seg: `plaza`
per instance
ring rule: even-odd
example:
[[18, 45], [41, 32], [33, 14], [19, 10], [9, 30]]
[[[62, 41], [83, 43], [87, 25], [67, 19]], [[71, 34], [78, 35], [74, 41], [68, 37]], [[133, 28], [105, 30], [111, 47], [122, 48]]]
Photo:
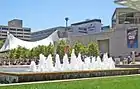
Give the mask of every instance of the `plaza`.
[[[5, 37], [3, 45], [0, 50], [0, 54], [3, 56], [0, 60], [0, 88], [5, 89], [12, 89], [19, 88], [23, 89], [28, 88], [39, 88], [44, 89], [48, 88], [65, 89], [78, 88], [85, 89], [103, 89], [101, 88], [108, 89], [111, 85], [113, 89], [119, 89], [126, 88], [130, 89], [139, 88], [140, 60], [140, 39], [140, 12], [138, 6], [134, 6], [140, 1], [123, 0], [119, 1], [113, 1], [119, 5], [129, 6], [124, 8], [122, 7], [116, 8], [112, 16], [111, 21], [111, 26], [104, 26], [101, 19], [87, 19], [79, 22], [73, 23], [68, 27], [68, 17], [65, 18], [66, 26], [57, 26], [53, 28], [32, 32], [30, 28], [28, 29], [29, 33], [29, 40], [22, 39], [26, 36], [25, 28], [22, 25], [22, 20], [15, 19], [8, 22], [8, 26], [6, 26]], [[17, 36], [19, 27], [22, 29], [22, 38]], [[11, 28], [13, 28], [17, 31], [15, 36], [11, 31]], [[1, 27], [2, 32], [5, 28]]]

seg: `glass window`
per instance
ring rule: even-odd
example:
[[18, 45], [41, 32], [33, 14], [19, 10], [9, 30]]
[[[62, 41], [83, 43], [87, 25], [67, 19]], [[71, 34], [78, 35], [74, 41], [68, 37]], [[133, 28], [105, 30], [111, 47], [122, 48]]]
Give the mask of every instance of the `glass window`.
[[19, 34], [24, 34], [22, 33], [16, 33]]
[[22, 38], [24, 37], [22, 36], [16, 36]]
[[130, 24], [134, 24], [134, 18], [128, 18], [128, 16], [125, 20], [125, 22], [129, 22]]
[[4, 36], [8, 36], [6, 35], [1, 35]]
[[15, 31], [16, 31], [16, 29], [10, 28], [10, 30]]
[[126, 13], [124, 12], [119, 12], [119, 17], [126, 17]]
[[9, 32], [12, 34], [16, 34], [16, 32]]
[[126, 17], [134, 17], [134, 13], [128, 13], [127, 12]]
[[119, 24], [124, 24], [125, 20], [125, 18], [123, 17], [119, 17]]
[[24, 29], [24, 31], [30, 32], [32, 30], [28, 29]]
[[8, 28], [2, 28], [2, 30], [8, 30]]
[[23, 29], [17, 29], [17, 31], [23, 31]]
[[2, 33], [7, 33], [7, 31], [2, 31]]
[[23, 33], [26, 35], [31, 35], [31, 33]]
[[30, 38], [30, 36], [24, 36], [24, 38]]

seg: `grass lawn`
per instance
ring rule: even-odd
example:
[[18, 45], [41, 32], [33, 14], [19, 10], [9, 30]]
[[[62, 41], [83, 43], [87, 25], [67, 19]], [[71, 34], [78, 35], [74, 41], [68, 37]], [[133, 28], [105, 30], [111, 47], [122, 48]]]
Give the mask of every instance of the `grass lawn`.
[[93, 79], [86, 80], [72, 81], [66, 82], [52, 83], [48, 83], [36, 84], [22, 85], [6, 86], [0, 87], [0, 89], [140, 89], [140, 76], [126, 76], [122, 77], [116, 77], [112, 78], [114, 77], [109, 78]]

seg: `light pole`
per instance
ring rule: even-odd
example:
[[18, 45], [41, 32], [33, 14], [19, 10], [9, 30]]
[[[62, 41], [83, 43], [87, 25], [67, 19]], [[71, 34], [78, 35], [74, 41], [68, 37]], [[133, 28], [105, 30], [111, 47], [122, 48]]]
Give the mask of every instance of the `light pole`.
[[67, 17], [65, 18], [66, 24], [66, 29], [68, 25], [68, 22], [69, 18]]
[[69, 18], [67, 16], [65, 19], [66, 25], [65, 29], [66, 35], [67, 38], [68, 36], [68, 22]]

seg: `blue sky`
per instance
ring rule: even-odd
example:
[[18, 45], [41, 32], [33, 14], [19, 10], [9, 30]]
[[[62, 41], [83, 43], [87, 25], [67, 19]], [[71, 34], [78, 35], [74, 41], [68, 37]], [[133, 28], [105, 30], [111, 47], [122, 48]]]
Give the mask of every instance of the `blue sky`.
[[31, 27], [33, 31], [41, 30], [42, 29], [54, 27], [59, 26], [65, 26], [65, 22], [64, 18], [67, 17], [69, 17], [69, 24], [85, 20], [86, 19], [93, 19], [97, 18], [101, 19], [103, 24], [106, 25], [110, 25], [111, 21], [111, 17], [116, 7], [120, 7], [118, 5], [114, 4], [113, 0], [1, 0], [0, 7], [0, 24], [3, 25], [7, 25], [7, 22], [12, 19], [22, 19], [25, 27]]

